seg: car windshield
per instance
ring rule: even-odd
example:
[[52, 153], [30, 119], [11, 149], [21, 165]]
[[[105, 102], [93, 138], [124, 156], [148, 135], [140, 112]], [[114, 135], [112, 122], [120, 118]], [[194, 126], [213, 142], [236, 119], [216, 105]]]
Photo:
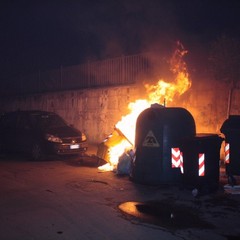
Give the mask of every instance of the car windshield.
[[36, 125], [42, 129], [56, 128], [61, 127], [67, 126], [66, 122], [59, 116], [54, 114], [43, 114], [39, 115], [32, 115], [31, 118], [32, 118], [31, 120], [34, 125]]

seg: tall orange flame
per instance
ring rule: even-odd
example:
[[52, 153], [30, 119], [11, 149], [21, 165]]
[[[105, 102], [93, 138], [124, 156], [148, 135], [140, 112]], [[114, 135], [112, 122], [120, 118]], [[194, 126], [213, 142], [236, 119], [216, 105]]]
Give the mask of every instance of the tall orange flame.
[[181, 95], [188, 90], [191, 86], [191, 81], [190, 81], [186, 63], [183, 61], [183, 57], [187, 54], [187, 50], [184, 49], [183, 45], [179, 42], [177, 42], [177, 48], [174, 53], [169, 62], [170, 64], [170, 71], [173, 73], [174, 79], [172, 82], [165, 82], [165, 81], [161, 79], [154, 85], [145, 84], [145, 86], [148, 96], [150, 102], [163, 103], [164, 101], [171, 102], [173, 101], [175, 96], [179, 96]]
[[99, 167], [100, 170], [113, 170], [117, 165], [119, 156], [124, 153], [125, 150], [129, 148], [133, 148], [134, 143], [135, 139], [135, 129], [136, 121], [140, 113], [147, 108], [151, 107], [151, 104], [158, 103], [172, 102], [176, 96], [180, 96], [185, 92], [191, 87], [191, 81], [190, 81], [186, 63], [183, 61], [183, 57], [188, 53], [180, 42], [177, 42], [177, 48], [173, 54], [169, 62], [170, 66], [170, 70], [174, 76], [174, 80], [171, 82], [166, 82], [161, 79], [154, 85], [145, 84], [146, 91], [148, 95], [148, 99], [139, 99], [134, 102], [129, 103], [128, 107], [131, 112], [127, 115], [122, 117], [122, 119], [114, 126], [122, 132], [125, 137], [121, 142], [116, 145], [111, 146], [108, 151], [109, 155], [110, 162], [106, 165]]

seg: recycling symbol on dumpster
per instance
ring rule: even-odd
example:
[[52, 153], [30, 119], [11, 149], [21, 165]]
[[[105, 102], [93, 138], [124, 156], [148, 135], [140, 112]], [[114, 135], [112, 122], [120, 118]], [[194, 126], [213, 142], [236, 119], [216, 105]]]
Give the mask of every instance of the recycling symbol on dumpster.
[[142, 146], [147, 147], [158, 147], [160, 146], [156, 138], [151, 130], [150, 130], [146, 136], [145, 138]]

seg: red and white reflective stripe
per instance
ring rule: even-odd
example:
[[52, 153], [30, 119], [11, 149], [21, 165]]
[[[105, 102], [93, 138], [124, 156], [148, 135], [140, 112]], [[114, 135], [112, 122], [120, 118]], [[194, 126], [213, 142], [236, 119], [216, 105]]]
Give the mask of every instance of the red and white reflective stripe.
[[203, 153], [199, 153], [199, 176], [204, 176], [205, 174], [205, 154]]
[[180, 152], [180, 168], [182, 175], [184, 172], [183, 159], [183, 154], [184, 153]]
[[180, 166], [180, 157], [181, 159], [180, 149], [178, 148], [172, 148], [171, 151], [172, 164], [172, 168], [179, 168]]
[[224, 158], [225, 163], [229, 163], [230, 161], [230, 144], [229, 143], [225, 143], [224, 151], [225, 153], [225, 160]]

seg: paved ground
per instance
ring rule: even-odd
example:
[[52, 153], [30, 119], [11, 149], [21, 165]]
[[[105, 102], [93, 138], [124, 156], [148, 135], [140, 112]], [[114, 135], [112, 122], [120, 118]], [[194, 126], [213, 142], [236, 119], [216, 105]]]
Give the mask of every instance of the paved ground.
[[[129, 180], [128, 176], [119, 176], [112, 172], [100, 173], [96, 166], [97, 160], [91, 155], [95, 153], [95, 147], [89, 150], [89, 156], [79, 159], [70, 158], [39, 162], [29, 162], [18, 157], [11, 157], [1, 156], [0, 165], [0, 179], [1, 183], [0, 194], [0, 239], [6, 240], [51, 239], [91, 239], [95, 240], [108, 239], [121, 240], [170, 239], [220, 239], [240, 239], [240, 195], [226, 193], [221, 187], [217, 192], [194, 198], [190, 190], [181, 188], [177, 186], [160, 186], [156, 187], [137, 184]], [[222, 172], [220, 187], [227, 182]]]

